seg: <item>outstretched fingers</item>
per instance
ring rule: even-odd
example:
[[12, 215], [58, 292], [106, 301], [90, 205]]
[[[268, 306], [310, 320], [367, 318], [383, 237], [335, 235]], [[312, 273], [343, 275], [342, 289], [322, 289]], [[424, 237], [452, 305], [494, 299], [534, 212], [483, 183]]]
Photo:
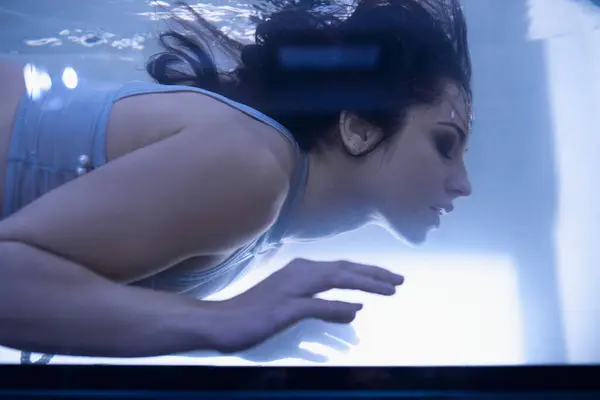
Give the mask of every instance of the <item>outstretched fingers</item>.
[[307, 284], [303, 291], [302, 295], [312, 295], [333, 289], [338, 289], [357, 290], [369, 293], [389, 296], [394, 294], [397, 286], [402, 284], [405, 279], [401, 276], [393, 273], [382, 268], [347, 262], [338, 262], [327, 266], [321, 266], [318, 271], [312, 271], [313, 275], [306, 281]]
[[341, 269], [350, 271], [361, 275], [368, 276], [379, 281], [386, 282], [391, 284], [395, 286], [401, 285], [404, 281], [404, 277], [398, 274], [396, 274], [386, 269], [380, 267], [362, 264], [354, 263], [345, 261], [341, 261], [336, 265]]
[[316, 319], [328, 322], [337, 323], [350, 323], [355, 319], [357, 314], [362, 308], [362, 304], [314, 298], [300, 298], [295, 300], [285, 307], [278, 307], [274, 312], [274, 321], [277, 326], [276, 330], [282, 330], [296, 323], [306, 319]]

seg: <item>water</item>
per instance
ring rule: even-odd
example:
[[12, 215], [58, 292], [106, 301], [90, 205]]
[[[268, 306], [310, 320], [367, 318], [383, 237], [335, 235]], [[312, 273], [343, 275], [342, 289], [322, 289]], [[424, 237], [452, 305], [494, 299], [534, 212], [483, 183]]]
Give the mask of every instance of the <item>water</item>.
[[[600, 14], [589, 2], [566, 0], [465, 0], [474, 66], [475, 126], [468, 163], [475, 192], [471, 198], [462, 202], [425, 247], [417, 249], [406, 248], [382, 230], [372, 227], [318, 244], [290, 246], [270, 264], [256, 270], [221, 296], [233, 296], [295, 256], [323, 259], [345, 258], [382, 265], [407, 276], [407, 284], [392, 300], [358, 296], [367, 306], [352, 328], [361, 341], [344, 352], [334, 351], [330, 327], [311, 327], [299, 339], [301, 350], [288, 354], [276, 364], [307, 364], [308, 350], [325, 356], [334, 365], [455, 365], [596, 363], [600, 361], [600, 323], [599, 212], [600, 192], [597, 185], [600, 101], [600, 38], [595, 26]], [[157, 49], [152, 37], [164, 26], [158, 5], [139, 0], [4, 0], [0, 5], [0, 56], [61, 72], [68, 65], [81, 75], [110, 80], [147, 79], [143, 69], [146, 57]], [[243, 40], [251, 40], [253, 27], [246, 22], [251, 5], [222, 1], [194, 5], [224, 30]], [[202, 357], [192, 354], [133, 360], [120, 360], [56, 357], [56, 363], [182, 364], [250, 364], [254, 362], [231, 357]], [[0, 353], [0, 362], [18, 363], [18, 352], [4, 348]], [[355, 300], [357, 295], [337, 292], [326, 295]]]

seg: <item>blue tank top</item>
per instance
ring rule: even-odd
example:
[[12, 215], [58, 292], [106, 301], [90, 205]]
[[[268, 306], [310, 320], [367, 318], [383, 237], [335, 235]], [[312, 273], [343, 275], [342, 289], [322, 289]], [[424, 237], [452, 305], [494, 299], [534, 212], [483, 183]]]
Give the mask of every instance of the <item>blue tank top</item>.
[[[282, 245], [281, 241], [286, 231], [287, 223], [293, 208], [304, 192], [306, 183], [308, 165], [306, 156], [300, 149], [290, 132], [275, 120], [252, 108], [212, 92], [187, 86], [168, 86], [142, 82], [131, 82], [124, 85], [116, 94], [114, 101], [135, 95], [144, 94], [172, 92], [194, 92], [204, 94], [229, 105], [243, 112], [249, 116], [274, 128], [282, 134], [296, 149], [298, 162], [294, 175], [290, 191], [282, 208], [278, 219], [272, 227], [265, 233], [237, 251], [218, 266], [193, 272], [193, 268], [177, 268], [195, 263], [193, 259], [155, 275], [134, 283], [132, 285], [174, 292], [184, 292], [192, 294], [196, 297], [203, 298], [219, 291], [244, 275], [252, 265], [256, 257], [277, 249]], [[211, 189], [207, 184], [207, 190]]]

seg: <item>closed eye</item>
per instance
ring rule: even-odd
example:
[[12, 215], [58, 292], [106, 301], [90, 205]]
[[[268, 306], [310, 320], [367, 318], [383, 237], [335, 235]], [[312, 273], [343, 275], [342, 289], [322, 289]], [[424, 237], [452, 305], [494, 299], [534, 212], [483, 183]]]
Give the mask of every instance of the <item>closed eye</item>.
[[453, 159], [453, 153], [455, 149], [456, 145], [456, 139], [454, 134], [450, 133], [446, 133], [442, 134], [438, 134], [435, 140], [436, 148], [440, 155], [447, 159]]
[[[460, 145], [466, 147], [467, 141], [467, 135], [464, 130], [455, 123], [453, 122], [440, 122], [439, 125], [446, 126], [451, 128], [455, 131], [458, 136], [460, 143]], [[467, 151], [466, 149], [463, 151]]]

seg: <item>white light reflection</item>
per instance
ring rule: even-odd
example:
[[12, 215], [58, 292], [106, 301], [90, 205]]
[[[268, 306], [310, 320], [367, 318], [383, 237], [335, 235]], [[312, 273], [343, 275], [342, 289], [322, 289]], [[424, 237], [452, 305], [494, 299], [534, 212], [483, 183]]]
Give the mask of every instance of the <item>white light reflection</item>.
[[71, 89], [75, 89], [78, 85], [78, 76], [76, 72], [73, 68], [69, 67], [68, 67], [64, 69], [62, 76], [62, 81], [66, 88]]
[[32, 64], [26, 64], [23, 70], [25, 83], [28, 96], [33, 100], [37, 100], [46, 92], [52, 87], [52, 81], [49, 74], [47, 72], [37, 68]]
[[[392, 299], [338, 291], [327, 293], [326, 297], [350, 301], [365, 301], [365, 307], [353, 325], [361, 339], [361, 343], [344, 356], [315, 344], [305, 344], [305, 348], [330, 356], [330, 363], [336, 365], [364, 365], [387, 366], [413, 365], [505, 365], [525, 363], [525, 357], [519, 297], [515, 267], [511, 259], [501, 255], [448, 255], [444, 254], [407, 256], [401, 255], [381, 255], [365, 254], [352, 260], [386, 267], [405, 276], [406, 282]], [[299, 364], [288, 359], [287, 365]]]
[[[406, 275], [406, 283], [393, 298], [386, 298], [342, 291], [330, 291], [322, 297], [364, 302], [365, 307], [353, 325], [361, 341], [345, 355], [314, 343], [303, 343], [301, 347], [330, 357], [328, 365], [370, 365], [374, 366], [431, 365], [500, 365], [525, 364], [525, 358], [519, 296], [514, 264], [509, 258], [501, 255], [450, 255], [444, 254], [407, 256], [400, 254], [367, 254], [350, 258], [355, 261], [379, 265]], [[195, 365], [258, 365], [235, 357], [216, 357], [206, 358], [182, 355], [138, 359], [117, 359], [74, 357], [56, 357], [52, 364], [66, 364]], [[231, 295], [242, 291], [274, 270], [268, 266], [256, 269], [227, 292]], [[261, 365], [310, 365], [307, 361], [289, 358]], [[18, 362], [19, 352], [1, 348], [3, 362]], [[279, 257], [270, 264], [278, 266], [284, 264], [288, 258]], [[315, 255], [319, 260], [333, 259]]]

